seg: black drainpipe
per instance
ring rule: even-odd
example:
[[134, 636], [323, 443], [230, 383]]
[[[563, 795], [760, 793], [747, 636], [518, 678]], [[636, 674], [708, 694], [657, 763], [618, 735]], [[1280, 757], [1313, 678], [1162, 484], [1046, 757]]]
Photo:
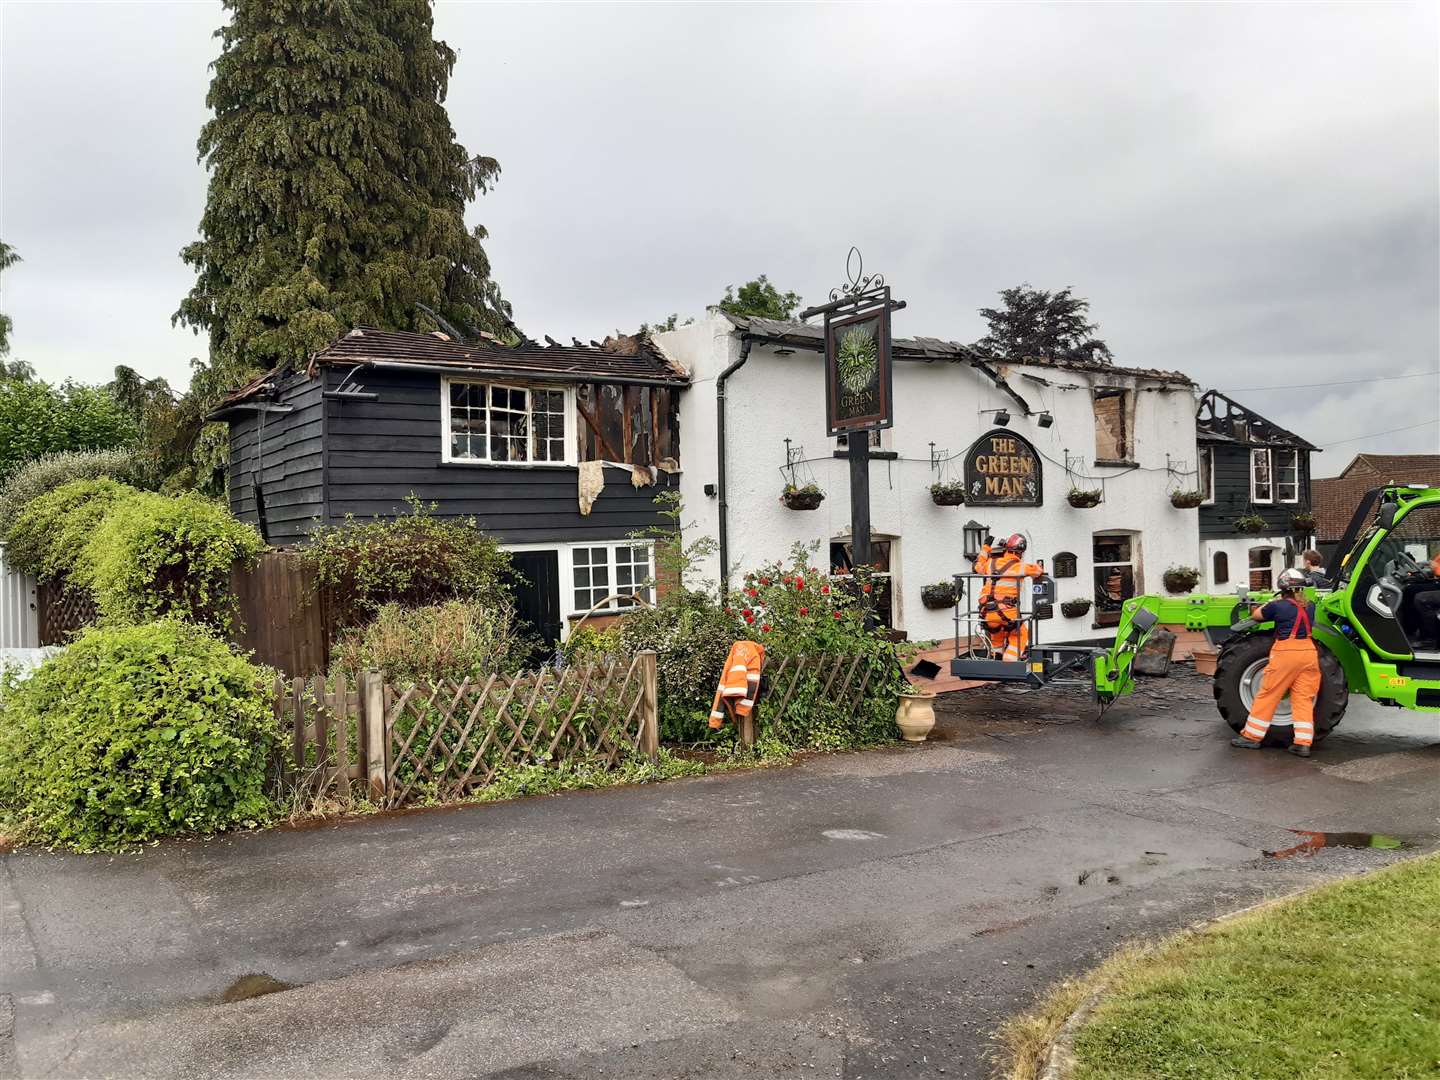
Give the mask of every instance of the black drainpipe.
[[726, 475], [726, 385], [729, 378], [747, 362], [754, 340], [748, 335], [742, 335], [739, 358], [722, 371], [716, 380], [717, 428], [717, 491], [719, 503], [718, 542], [718, 552], [721, 565], [721, 594], [723, 598], [728, 592], [729, 559], [728, 536], [728, 505]]

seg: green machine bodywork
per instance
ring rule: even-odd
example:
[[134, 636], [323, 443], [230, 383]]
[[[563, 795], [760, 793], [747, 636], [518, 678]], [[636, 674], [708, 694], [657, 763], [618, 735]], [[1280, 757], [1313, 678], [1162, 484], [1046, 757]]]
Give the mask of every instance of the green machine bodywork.
[[[1331, 590], [1306, 590], [1316, 608], [1314, 639], [1338, 661], [1345, 686], [1326, 689], [1332, 694], [1346, 694], [1362, 694], [1382, 704], [1415, 711], [1440, 712], [1440, 642], [1418, 642], [1405, 625], [1412, 590], [1427, 587], [1425, 565], [1404, 549], [1418, 536], [1433, 552], [1440, 537], [1440, 488], [1414, 485], [1381, 487], [1367, 493], [1336, 550], [1345, 553]], [[1133, 661], [1155, 627], [1164, 624], [1202, 632], [1222, 650], [1215, 697], [1221, 699], [1225, 651], [1274, 628], [1250, 619], [1250, 608], [1272, 599], [1274, 594], [1243, 591], [1229, 595], [1141, 596], [1124, 601], [1113, 647], [1094, 656], [1092, 676], [1097, 699], [1105, 706], [1134, 689]], [[1413, 528], [1401, 532], [1408, 521]]]

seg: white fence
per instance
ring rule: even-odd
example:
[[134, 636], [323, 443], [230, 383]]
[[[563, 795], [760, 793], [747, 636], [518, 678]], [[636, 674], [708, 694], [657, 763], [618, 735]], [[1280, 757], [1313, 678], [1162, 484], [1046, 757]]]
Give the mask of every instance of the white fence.
[[0, 649], [26, 649], [39, 647], [38, 604], [36, 582], [29, 576], [10, 569], [4, 563], [4, 547], [0, 544]]

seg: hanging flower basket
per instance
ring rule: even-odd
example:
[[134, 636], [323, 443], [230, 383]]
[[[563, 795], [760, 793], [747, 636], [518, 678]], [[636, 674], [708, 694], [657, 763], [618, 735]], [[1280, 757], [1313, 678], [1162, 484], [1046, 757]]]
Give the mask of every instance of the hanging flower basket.
[[1167, 591], [1173, 594], [1190, 593], [1198, 583], [1200, 578], [1199, 570], [1192, 567], [1172, 567], [1164, 572], [1163, 581]]
[[934, 503], [939, 506], [960, 506], [964, 504], [964, 496], [965, 492], [963, 482], [951, 481], [932, 484], [929, 489]]
[[814, 510], [818, 508], [825, 498], [825, 493], [814, 483], [799, 487], [787, 486], [779, 499], [786, 507], [792, 510]]
[[927, 609], [937, 610], [953, 607], [957, 601], [957, 594], [953, 582], [928, 585], [921, 588], [921, 594], [922, 602]]
[[1170, 494], [1170, 502], [1175, 508], [1184, 509], [1199, 507], [1203, 501], [1203, 494], [1197, 490], [1191, 491], [1175, 491]]
[[1292, 530], [1299, 533], [1309, 533], [1315, 530], [1317, 523], [1314, 513], [1306, 512], [1299, 512], [1291, 516], [1291, 523]]
[[1259, 534], [1267, 531], [1269, 526], [1265, 518], [1259, 514], [1251, 513], [1237, 518], [1234, 523], [1234, 528], [1239, 532], [1249, 534]]
[[1070, 505], [1076, 508], [1093, 508], [1101, 503], [1102, 493], [1101, 489], [1084, 489], [1072, 488], [1068, 493], [1067, 498]]
[[1092, 601], [1086, 598], [1077, 598], [1063, 601], [1060, 606], [1063, 615], [1070, 618], [1084, 617], [1091, 609]]

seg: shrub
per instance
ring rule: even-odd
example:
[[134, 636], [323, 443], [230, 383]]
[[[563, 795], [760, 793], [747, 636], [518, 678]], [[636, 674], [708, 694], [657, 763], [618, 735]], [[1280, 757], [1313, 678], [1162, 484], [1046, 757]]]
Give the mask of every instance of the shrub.
[[409, 608], [393, 603], [383, 605], [369, 624], [343, 632], [332, 651], [332, 670], [356, 674], [370, 667], [384, 671], [388, 680], [415, 683], [433, 683], [443, 679], [483, 679], [496, 672], [509, 673], [518, 670], [529, 657], [533, 643], [517, 628], [511, 605], [488, 606], [466, 601], [448, 601], [440, 604]]
[[655, 608], [642, 608], [627, 614], [618, 629], [623, 651], [631, 654], [648, 649], [656, 651], [661, 738], [673, 742], [696, 742], [711, 736], [708, 721], [710, 707], [728, 650], [739, 635], [738, 622], [707, 593], [688, 589], [670, 590]]
[[14, 568], [43, 580], [62, 579], [69, 575], [85, 546], [110, 510], [121, 501], [136, 494], [136, 489], [126, 484], [106, 478], [71, 481], [30, 501], [20, 512], [5, 537], [7, 563]]
[[234, 597], [230, 589], [231, 567], [237, 562], [252, 566], [265, 546], [256, 530], [213, 502], [193, 493], [172, 497], [142, 492], [117, 503], [92, 535], [75, 566], [75, 580], [92, 591], [103, 620], [137, 622], [172, 614], [226, 628], [233, 622]]
[[0, 728], [0, 805], [18, 816], [38, 839], [83, 850], [116, 848], [179, 832], [210, 832], [239, 824], [254, 824], [266, 816], [269, 804], [264, 792], [267, 764], [279, 738], [267, 698], [267, 675], [202, 628], [174, 618], [142, 625], [90, 628], [26, 680], [8, 687], [3, 701], [5, 722]]
[[0, 381], [0, 478], [5, 478], [27, 462], [58, 451], [93, 450], [106, 449], [133, 444], [140, 437], [137, 423], [106, 388], [67, 381], [59, 387], [40, 381]]
[[563, 654], [566, 664], [579, 665], [604, 663], [624, 651], [620, 627], [615, 625], [601, 630], [584, 624], [571, 631], [563, 646]]
[[0, 489], [0, 536], [6, 535], [21, 510], [32, 500], [60, 486], [75, 480], [106, 477], [141, 487], [141, 470], [135, 455], [128, 450], [103, 450], [99, 451], [71, 451], [49, 454], [26, 463], [11, 474]]
[[412, 499], [412, 513], [395, 519], [363, 522], [350, 518], [340, 525], [317, 529], [300, 555], [316, 570], [318, 587], [327, 592], [336, 626], [351, 627], [367, 621], [387, 602], [414, 608], [453, 599], [469, 600], [494, 609], [508, 604], [509, 555], [491, 538], [480, 531], [473, 518], [444, 520], [433, 516], [432, 510]]

